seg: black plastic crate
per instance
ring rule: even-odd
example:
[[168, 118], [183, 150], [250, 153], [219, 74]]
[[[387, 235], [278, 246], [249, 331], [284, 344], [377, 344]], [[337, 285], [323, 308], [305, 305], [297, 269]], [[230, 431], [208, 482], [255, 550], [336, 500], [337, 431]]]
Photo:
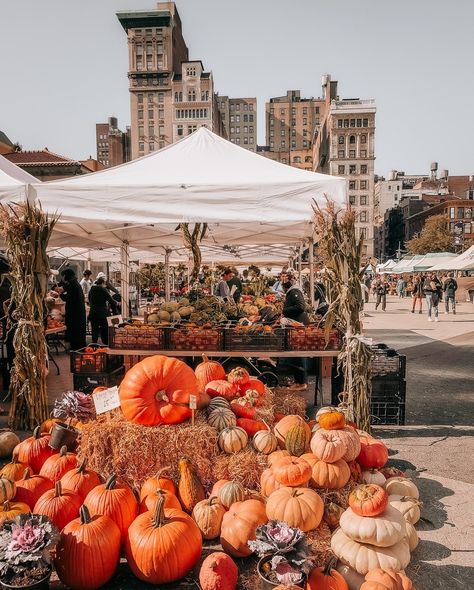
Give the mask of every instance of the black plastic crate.
[[383, 353], [376, 351], [372, 363], [372, 375], [377, 378], [381, 377], [385, 377], [388, 379], [393, 379], [394, 377], [405, 378], [406, 374], [406, 358], [404, 355], [400, 355], [392, 349], [386, 349]]
[[224, 351], [224, 335], [223, 328], [218, 326], [206, 328], [202, 327], [197, 327], [177, 326], [175, 327], [166, 328], [166, 336], [165, 340], [167, 349], [178, 351], [182, 350], [205, 351]]
[[110, 355], [106, 352], [97, 350], [105, 347], [96, 344], [92, 344], [87, 347], [76, 351], [71, 351], [70, 358], [70, 369], [72, 373], [108, 373], [113, 371], [123, 365], [123, 356], [119, 355]]
[[226, 351], [284, 351], [286, 343], [286, 331], [282, 328], [274, 328], [270, 331], [256, 331], [255, 329], [236, 328], [228, 328], [224, 329], [224, 345]]
[[371, 400], [372, 425], [404, 425], [405, 421], [406, 391], [406, 381], [400, 380], [396, 391], [394, 390], [390, 391], [386, 389], [378, 391], [378, 388], [373, 385]]
[[165, 328], [151, 324], [137, 323], [135, 324], [128, 324], [120, 326], [113, 326], [109, 328], [109, 347], [116, 350], [166, 350]]
[[95, 373], [87, 374], [81, 373], [73, 375], [73, 382], [74, 390], [81, 391], [85, 393], [91, 393], [95, 388], [100, 386], [111, 387], [115, 385], [119, 385], [125, 374], [125, 369], [123, 366], [110, 373]]

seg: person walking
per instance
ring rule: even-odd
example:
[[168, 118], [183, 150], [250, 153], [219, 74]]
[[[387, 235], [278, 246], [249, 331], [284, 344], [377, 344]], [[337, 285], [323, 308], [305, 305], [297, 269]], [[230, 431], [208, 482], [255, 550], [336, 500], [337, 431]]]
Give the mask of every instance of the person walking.
[[67, 268], [62, 273], [62, 281], [60, 285], [62, 291], [60, 294], [61, 299], [65, 302], [65, 313], [66, 339], [70, 345], [70, 349], [74, 351], [78, 350], [86, 346], [86, 315], [84, 295], [83, 291], [72, 268]]
[[445, 314], [449, 314], [449, 301], [451, 301], [453, 315], [457, 314], [456, 313], [456, 292], [458, 287], [457, 282], [454, 277], [454, 273], [450, 273], [445, 281], [443, 286], [443, 290], [445, 295]]
[[100, 276], [92, 286], [89, 293], [89, 299], [90, 309], [88, 318], [91, 324], [92, 339], [92, 343], [98, 343], [99, 335], [104, 345], [108, 345], [108, 330], [107, 317], [111, 315], [116, 315], [118, 311], [118, 306], [116, 302], [110, 294], [106, 286], [106, 279]]
[[422, 306], [424, 293], [423, 288], [424, 281], [424, 277], [422, 274], [420, 277], [416, 276], [413, 281], [412, 288], [412, 299], [413, 303], [411, 313], [415, 313], [416, 305], [419, 301], [419, 314], [422, 314]]
[[399, 297], [400, 298], [404, 298], [406, 285], [404, 278], [400, 276], [397, 281], [396, 288], [397, 293]]
[[441, 284], [435, 273], [431, 273], [425, 280], [423, 287], [427, 305], [428, 317], [428, 321], [432, 322], [432, 315], [433, 313], [435, 323], [439, 321], [438, 316], [439, 312], [438, 308], [440, 299], [440, 292]]
[[91, 288], [92, 284], [92, 280], [91, 279], [92, 273], [90, 270], [86, 269], [83, 273], [83, 277], [81, 281], [80, 280], [80, 285], [83, 291], [85, 300], [87, 301], [89, 292]]
[[375, 310], [377, 310], [380, 303], [382, 307], [382, 311], [386, 311], [386, 297], [388, 290], [388, 285], [383, 277], [378, 280], [375, 288], [376, 294], [376, 301]]

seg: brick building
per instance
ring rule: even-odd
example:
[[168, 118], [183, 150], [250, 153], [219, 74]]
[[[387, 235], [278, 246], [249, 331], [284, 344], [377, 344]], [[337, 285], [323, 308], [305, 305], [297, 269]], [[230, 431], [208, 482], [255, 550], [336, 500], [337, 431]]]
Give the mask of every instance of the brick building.
[[116, 117], [109, 117], [108, 122], [96, 124], [96, 136], [97, 160], [106, 168], [116, 166], [124, 163], [130, 161], [130, 139], [131, 133], [128, 127], [124, 133], [118, 127], [118, 121]]
[[234, 143], [252, 151], [256, 151], [257, 147], [257, 100], [255, 97], [251, 98], [233, 98], [217, 95], [217, 101], [223, 129], [223, 136]]

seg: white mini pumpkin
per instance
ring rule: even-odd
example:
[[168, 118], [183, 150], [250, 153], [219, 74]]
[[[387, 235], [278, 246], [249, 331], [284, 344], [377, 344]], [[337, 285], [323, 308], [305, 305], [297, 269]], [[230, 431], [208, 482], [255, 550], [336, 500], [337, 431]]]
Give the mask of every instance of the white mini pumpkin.
[[421, 516], [421, 510], [420, 508], [422, 504], [414, 498], [406, 496], [394, 495], [389, 495], [389, 504], [401, 512], [405, 519], [413, 525], [417, 523]]
[[361, 477], [363, 483], [368, 484], [375, 484], [384, 487], [386, 479], [384, 475], [376, 469], [370, 469], [362, 472]]
[[278, 441], [275, 435], [269, 430], [261, 430], [256, 433], [253, 437], [252, 443], [255, 450], [264, 454], [268, 455], [273, 452], [278, 448]]
[[388, 505], [386, 509], [382, 514], [372, 517], [359, 516], [349, 507], [341, 516], [339, 524], [343, 532], [351, 539], [358, 542], [381, 547], [390, 547], [406, 537], [406, 526], [404, 517], [398, 510]]
[[407, 521], [406, 522], [406, 539], [408, 543], [410, 551], [413, 552], [416, 548], [418, 545], [419, 541], [419, 537], [414, 525]]
[[417, 487], [413, 481], [407, 478], [395, 476], [387, 479], [384, 487], [389, 495], [393, 495], [408, 496], [419, 500], [419, 492]]

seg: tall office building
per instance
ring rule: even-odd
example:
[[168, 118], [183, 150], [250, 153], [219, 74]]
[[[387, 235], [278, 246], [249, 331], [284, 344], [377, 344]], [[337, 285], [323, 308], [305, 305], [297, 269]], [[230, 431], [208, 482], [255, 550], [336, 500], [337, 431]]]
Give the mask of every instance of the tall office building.
[[256, 151], [257, 145], [257, 98], [231, 98], [217, 95], [217, 101], [223, 128], [223, 135], [233, 143], [252, 151]]
[[320, 128], [315, 130], [313, 146], [313, 170], [319, 172], [345, 177], [348, 183], [349, 198], [357, 213], [356, 228], [359, 236], [364, 236], [365, 240], [363, 255], [366, 260], [374, 255], [374, 172], [375, 150], [375, 119], [376, 109], [375, 100], [354, 98], [340, 99], [337, 95], [337, 81], [331, 81], [330, 75], [324, 75], [323, 80], [323, 95], [326, 104], [324, 118], [321, 122]]
[[116, 117], [109, 117], [108, 122], [96, 124], [96, 134], [97, 160], [106, 168], [115, 166], [127, 162], [131, 159], [130, 146], [130, 127], [124, 132], [118, 128], [118, 121]]

